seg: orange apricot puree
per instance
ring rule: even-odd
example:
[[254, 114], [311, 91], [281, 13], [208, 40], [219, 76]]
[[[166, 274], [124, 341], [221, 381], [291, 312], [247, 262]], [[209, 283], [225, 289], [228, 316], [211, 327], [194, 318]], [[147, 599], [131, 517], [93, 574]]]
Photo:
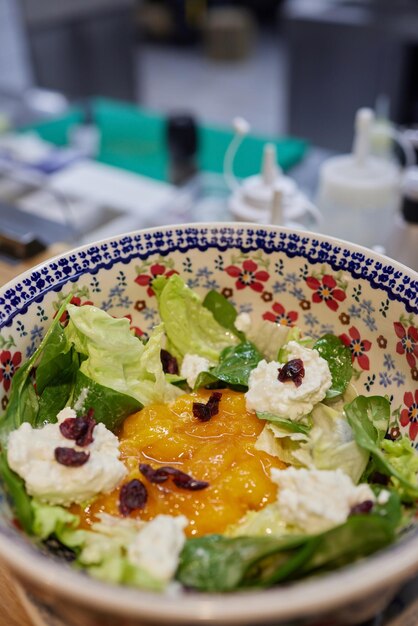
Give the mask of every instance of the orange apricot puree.
[[[223, 390], [218, 414], [205, 423], [193, 417], [192, 404], [196, 401], [206, 403], [210, 396], [211, 391], [201, 390], [181, 396], [172, 404], [154, 404], [125, 419], [120, 435], [121, 458], [130, 472], [124, 482], [135, 478], [143, 481], [148, 493], [148, 500], [144, 509], [132, 512], [130, 516], [148, 520], [152, 519], [158, 514], [185, 515], [190, 522], [186, 532], [189, 536], [198, 536], [210, 533], [222, 533], [229, 525], [238, 522], [248, 510], [259, 510], [276, 498], [277, 487], [269, 477], [271, 467], [282, 468], [286, 467], [279, 460], [254, 448], [254, 444], [264, 425], [253, 413], [246, 410], [244, 393]], [[189, 491], [176, 487], [170, 478], [164, 484], [152, 484], [139, 472], [138, 463], [148, 463], [155, 469], [163, 465], [172, 465], [199, 480], [209, 481], [209, 487], [200, 491]], [[83, 510], [73, 506], [73, 511], [81, 515], [82, 525], [87, 527], [94, 521], [97, 513], [104, 512], [114, 515], [120, 515], [118, 508], [120, 487], [109, 494], [100, 495]]]

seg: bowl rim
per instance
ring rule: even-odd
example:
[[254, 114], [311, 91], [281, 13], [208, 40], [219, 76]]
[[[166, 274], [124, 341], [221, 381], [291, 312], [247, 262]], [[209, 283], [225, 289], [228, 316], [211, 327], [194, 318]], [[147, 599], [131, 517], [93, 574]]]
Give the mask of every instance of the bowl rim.
[[[58, 254], [44, 261], [13, 278], [4, 285], [0, 286], [0, 307], [4, 302], [3, 294], [17, 285], [23, 289], [21, 281], [33, 278], [34, 273], [43, 268], [51, 268], [52, 264], [71, 255], [88, 252], [90, 247], [105, 246], [127, 238], [131, 239], [145, 234], [154, 235], [160, 232], [172, 230], [183, 230], [186, 234], [186, 229], [217, 229], [217, 232], [223, 229], [236, 230], [240, 229], [253, 231], [282, 233], [288, 236], [294, 235], [300, 238], [306, 237], [313, 241], [317, 240], [325, 244], [331, 242], [339, 248], [344, 245], [352, 252], [366, 256], [375, 263], [385, 262], [385, 266], [403, 274], [413, 286], [416, 293], [416, 303], [411, 304], [411, 300], [389, 290], [385, 284], [376, 282], [375, 277], [358, 275], [358, 271], [348, 267], [342, 268], [333, 260], [324, 256], [313, 260], [301, 252], [290, 253], [285, 249], [280, 251], [292, 258], [293, 256], [304, 258], [312, 264], [327, 262], [334, 269], [342, 269], [350, 274], [354, 278], [365, 279], [374, 289], [379, 287], [385, 291], [390, 299], [403, 303], [409, 312], [418, 314], [418, 272], [389, 257], [360, 245], [349, 242], [345, 240], [305, 230], [271, 225], [260, 225], [244, 222], [199, 222], [195, 223], [174, 224], [140, 229], [81, 245]], [[139, 256], [137, 252], [124, 258], [120, 257], [114, 258], [110, 262], [84, 269], [77, 274], [71, 276], [67, 275], [41, 290], [41, 296], [35, 293], [26, 298], [22, 309], [15, 309], [11, 317], [6, 315], [6, 320], [0, 321], [0, 330], [4, 327], [10, 325], [15, 316], [24, 312], [34, 301], [41, 302], [46, 294], [52, 291], [59, 291], [62, 286], [70, 282], [75, 283], [79, 277], [87, 273], [94, 274], [104, 268], [111, 267], [119, 262], [128, 263]], [[186, 245], [181, 248], [182, 252], [192, 250], [194, 245]], [[218, 242], [214, 244], [209, 244], [203, 249], [207, 249], [222, 245]], [[157, 252], [153, 250], [142, 255], [146, 258]], [[247, 248], [249, 252], [256, 251], [257, 247], [252, 246]], [[170, 249], [165, 254], [170, 254]], [[276, 251], [270, 250], [270, 254]]]
[[[195, 622], [236, 624], [245, 619], [249, 621], [264, 619], [282, 619], [306, 616], [316, 612], [330, 611], [342, 605], [356, 601], [387, 587], [399, 585], [411, 575], [418, 572], [418, 528], [410, 535], [375, 555], [337, 571], [290, 585], [256, 592], [241, 592], [228, 595], [194, 593], [180, 596], [160, 595], [99, 582], [66, 567], [37, 552], [32, 544], [27, 546], [11, 539], [10, 532], [0, 526], [0, 556], [20, 578], [42, 587], [68, 600], [76, 599], [79, 604], [121, 615], [140, 617], [154, 621], [162, 620], [168, 624], [182, 620], [186, 625]], [[282, 232], [347, 246], [350, 250], [363, 253], [376, 261], [380, 260], [418, 281], [418, 273], [396, 261], [372, 250], [337, 238], [306, 231], [271, 225], [259, 225], [237, 222], [206, 222], [168, 225], [137, 230], [79, 246], [52, 257], [14, 278], [0, 288], [0, 295], [19, 281], [28, 277], [34, 272], [56, 261], [94, 246], [119, 241], [125, 237], [170, 230], [226, 228], [252, 230], [260, 229], [269, 232]], [[63, 285], [74, 281], [67, 277], [44, 292], [58, 290]], [[35, 294], [28, 304], [37, 300]]]
[[11, 542], [9, 533], [4, 534], [0, 528], [0, 557], [20, 579], [45, 588], [49, 593], [91, 609], [128, 617], [137, 617], [161, 624], [188, 624], [242, 624], [243, 618], [248, 623], [274, 619], [289, 619], [327, 613], [380, 592], [398, 588], [403, 582], [418, 571], [418, 529], [413, 530], [413, 536], [406, 538], [363, 560], [334, 572], [291, 584], [260, 591], [244, 591], [227, 594], [182, 593], [158, 594], [97, 581], [36, 551], [32, 543], [29, 549], [19, 543]]

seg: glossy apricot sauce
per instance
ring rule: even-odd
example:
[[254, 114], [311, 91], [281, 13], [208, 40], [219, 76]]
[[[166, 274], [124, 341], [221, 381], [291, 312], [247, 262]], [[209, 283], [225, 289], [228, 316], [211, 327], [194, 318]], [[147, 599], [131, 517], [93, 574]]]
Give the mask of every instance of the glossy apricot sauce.
[[[144, 509], [132, 512], [130, 516], [148, 520], [152, 519], [158, 514], [185, 515], [190, 522], [186, 532], [189, 536], [198, 536], [210, 533], [222, 533], [229, 525], [237, 522], [250, 510], [258, 510], [276, 499], [277, 487], [269, 478], [271, 467], [284, 468], [284, 464], [266, 453], [255, 449], [254, 444], [264, 425], [254, 413], [246, 411], [244, 394], [227, 390], [223, 390], [218, 413], [207, 422], [203, 422], [193, 416], [192, 402], [207, 402], [212, 392], [205, 390], [180, 396], [174, 403], [148, 406], [125, 420], [119, 437], [120, 441], [121, 458], [130, 472], [123, 482], [136, 478], [143, 482], [148, 492], [148, 499]], [[170, 479], [162, 484], [151, 484], [139, 471], [139, 463], [148, 463], [155, 469], [163, 465], [171, 465], [199, 480], [209, 481], [209, 487], [200, 491], [189, 491], [176, 487]], [[104, 512], [118, 516], [119, 488], [108, 494], [100, 495], [82, 511], [74, 506], [73, 511], [81, 515], [82, 525], [87, 526], [95, 521], [97, 513]]]

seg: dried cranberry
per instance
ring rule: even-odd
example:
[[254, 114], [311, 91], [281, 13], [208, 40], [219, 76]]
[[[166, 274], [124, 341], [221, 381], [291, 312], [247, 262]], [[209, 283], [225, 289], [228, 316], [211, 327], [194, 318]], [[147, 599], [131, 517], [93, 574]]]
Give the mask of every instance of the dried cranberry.
[[374, 504], [372, 500], [366, 500], [352, 507], [350, 511], [350, 515], [359, 515], [366, 514], [370, 513], [373, 508]]
[[210, 420], [212, 416], [211, 415], [210, 407], [207, 406], [207, 404], [199, 402], [194, 402], [192, 407], [193, 411], [193, 416], [203, 422], [209, 421]]
[[124, 484], [121, 489], [119, 499], [119, 509], [122, 515], [125, 516], [129, 515], [132, 511], [145, 508], [148, 496], [145, 485], [141, 481], [134, 479], [129, 482]]
[[84, 465], [88, 461], [90, 454], [82, 451], [78, 451], [72, 448], [62, 447], [56, 447], [54, 453], [56, 461], [62, 465], [69, 467], [78, 467]]
[[157, 469], [152, 469], [151, 465], [145, 464], [139, 464], [139, 469], [142, 474], [152, 483], [159, 484], [166, 482], [170, 474], [176, 470], [170, 467], [161, 467]]
[[93, 442], [93, 431], [96, 425], [96, 422], [93, 417], [94, 409], [90, 408], [87, 415], [75, 418], [68, 418], [61, 423], [59, 427], [62, 435], [66, 438], [71, 440], [75, 440], [77, 445], [83, 447], [88, 445]]
[[283, 383], [288, 382], [294, 382], [296, 388], [302, 384], [302, 380], [305, 375], [305, 371], [303, 361], [300, 359], [290, 359], [278, 372], [278, 380]]
[[165, 349], [161, 349], [160, 355], [162, 366], [164, 373], [172, 374], [177, 375], [179, 374], [179, 368], [178, 363], [176, 358]]
[[387, 475], [380, 473], [382, 472], [375, 471], [370, 475], [369, 480], [372, 484], [373, 483], [385, 486], [389, 484], [390, 480], [390, 479]]
[[209, 486], [209, 482], [194, 479], [194, 478], [178, 469], [170, 466], [163, 466], [157, 469], [153, 469], [149, 464], [140, 464], [139, 469], [144, 476], [152, 483], [160, 484], [166, 482], [170, 476], [171, 476], [175, 485], [179, 488], [187, 490], [195, 491], [204, 489]]
[[209, 421], [213, 417], [219, 412], [219, 403], [223, 395], [219, 392], [215, 392], [211, 394], [211, 395], [207, 403], [194, 402], [192, 407], [193, 411], [193, 415], [198, 419], [203, 422]]
[[208, 401], [206, 406], [210, 406], [211, 417], [215, 416], [219, 411], [219, 404], [222, 397], [222, 393], [218, 392], [213, 392], [210, 397]]

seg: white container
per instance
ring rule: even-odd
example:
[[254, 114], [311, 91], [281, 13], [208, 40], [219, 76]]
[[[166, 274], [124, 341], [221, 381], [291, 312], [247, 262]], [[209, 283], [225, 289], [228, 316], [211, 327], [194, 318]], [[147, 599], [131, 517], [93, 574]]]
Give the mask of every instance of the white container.
[[360, 109], [356, 117], [354, 145], [352, 154], [333, 157], [324, 162], [321, 168], [317, 203], [323, 215], [322, 232], [370, 247], [381, 244], [387, 240], [393, 226], [394, 217], [400, 202], [400, 171], [397, 165], [386, 159], [370, 156], [370, 138], [374, 115], [370, 109]]

